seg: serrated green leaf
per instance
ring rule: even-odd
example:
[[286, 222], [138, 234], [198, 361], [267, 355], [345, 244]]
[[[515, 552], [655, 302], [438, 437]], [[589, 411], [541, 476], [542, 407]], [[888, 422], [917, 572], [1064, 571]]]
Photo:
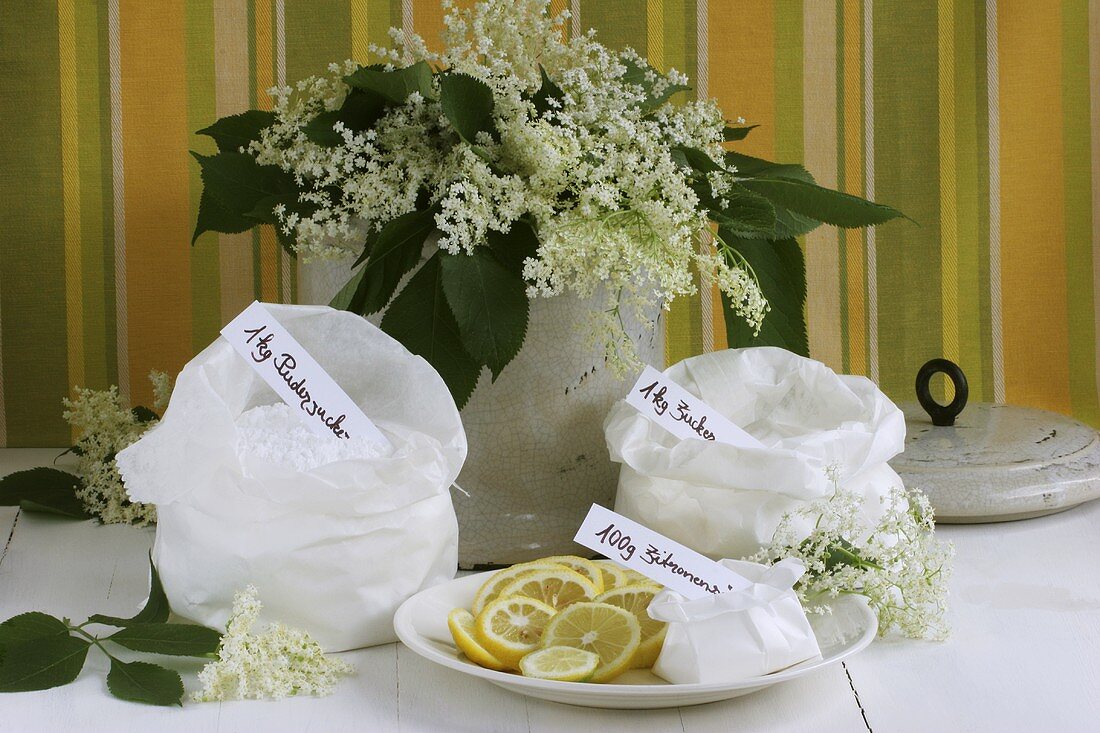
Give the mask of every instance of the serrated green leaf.
[[155, 705], [182, 705], [184, 686], [178, 673], [160, 666], [143, 662], [126, 663], [112, 658], [110, 670], [107, 677], [107, 686], [112, 695], [123, 700]]
[[425, 242], [436, 229], [435, 220], [437, 209], [433, 207], [426, 210], [409, 212], [392, 220], [383, 227], [373, 239], [368, 259], [361, 273], [358, 287], [350, 299], [347, 309], [365, 316], [383, 309], [393, 296], [402, 278], [419, 263]]
[[439, 372], [459, 407], [464, 406], [477, 383], [482, 366], [465, 351], [457, 323], [446, 300], [441, 281], [440, 253], [436, 252], [409, 281], [391, 304], [381, 322], [381, 328], [403, 344], [413, 353], [421, 356]]
[[536, 258], [538, 253], [539, 239], [532, 225], [526, 221], [521, 219], [513, 222], [509, 232], [503, 233], [490, 230], [487, 236], [487, 242], [497, 260], [510, 272], [522, 277], [525, 261], [529, 258]]
[[47, 467], [40, 467], [10, 474], [0, 479], [0, 505], [21, 506], [24, 501], [28, 504], [25, 508], [31, 511], [44, 511], [78, 519], [86, 519], [90, 517], [76, 493], [81, 484], [80, 478], [67, 472]]
[[696, 148], [685, 146], [673, 146], [672, 151], [680, 154], [690, 167], [696, 172], [706, 174], [706, 173], [724, 171], [723, 167], [715, 162], [712, 158], [703, 151]]
[[0, 692], [19, 692], [48, 689], [69, 683], [78, 676], [85, 662], [90, 642], [68, 635], [58, 635], [21, 642], [6, 646], [3, 659], [0, 663]]
[[776, 227], [776, 211], [774, 206], [764, 197], [749, 191], [737, 183], [723, 196], [728, 202], [726, 207], [714, 215], [714, 219], [728, 232], [739, 237], [750, 237], [770, 238]]
[[728, 168], [735, 169], [739, 178], [779, 178], [797, 180], [814, 183], [813, 177], [803, 166], [796, 164], [779, 164], [755, 157], [732, 151], [726, 151], [723, 157]]
[[204, 186], [203, 197], [208, 197], [213, 207], [221, 212], [216, 217], [204, 212], [201, 204], [193, 241], [204, 232], [226, 222], [234, 225], [227, 228], [233, 231], [244, 231], [237, 226], [242, 218], [247, 219], [259, 202], [270, 197], [297, 193], [292, 176], [275, 166], [261, 166], [249, 154], [225, 152], [210, 157], [192, 153], [200, 165], [202, 181]]
[[441, 254], [442, 284], [448, 303], [458, 325], [464, 350], [477, 361], [488, 366], [495, 379], [518, 352], [526, 336], [529, 306], [525, 285], [521, 277], [505, 268], [486, 247], [475, 247], [471, 254]]
[[760, 125], [751, 125], [749, 126], [726, 126], [723, 131], [723, 140], [726, 142], [734, 142], [742, 140], [748, 136], [749, 132]]
[[231, 234], [247, 231], [256, 225], [256, 221], [240, 213], [234, 213], [225, 208], [214, 196], [210, 191], [204, 188], [200, 198], [198, 213], [191, 243], [193, 245], [203, 233], [210, 231]]
[[68, 634], [68, 627], [62, 620], [41, 612], [28, 612], [12, 617], [0, 624], [0, 648], [39, 639]]
[[[741, 238], [722, 227], [718, 232], [724, 242], [735, 250], [747, 261], [757, 276], [760, 287], [771, 308], [764, 320], [759, 335], [754, 337], [752, 331], [742, 318], [733, 312], [728, 297], [722, 294], [728, 343], [731, 348], [751, 346], [778, 346], [804, 356], [809, 356], [804, 313], [806, 294], [806, 280], [803, 254], [796, 239], [773, 240]], [[736, 265], [736, 260], [723, 251], [729, 264]]]
[[455, 73], [448, 73], [440, 76], [440, 99], [442, 111], [461, 138], [471, 144], [476, 144], [478, 133], [485, 133], [495, 138], [496, 132], [493, 117], [495, 103], [492, 91], [487, 84], [468, 75]]
[[563, 98], [564, 94], [560, 87], [551, 80], [547, 74], [545, 69], [540, 64], [541, 87], [531, 100], [539, 117], [546, 115], [553, 107], [549, 101], [554, 100], [559, 101]]
[[890, 207], [870, 202], [855, 196], [821, 187], [801, 180], [782, 178], [758, 178], [740, 182], [749, 190], [762, 195], [795, 213], [835, 226], [851, 228], [875, 225], [903, 216], [900, 212]]
[[348, 129], [355, 132], [361, 132], [373, 127], [386, 111], [388, 100], [379, 92], [372, 90], [353, 89], [346, 97], [340, 109], [320, 113], [302, 129], [306, 137], [317, 144], [329, 147], [343, 145], [343, 136], [335, 131], [334, 126], [338, 121]]
[[216, 630], [200, 626], [187, 624], [145, 623], [135, 623], [125, 627], [106, 639], [126, 648], [136, 651], [178, 656], [204, 656], [216, 652], [221, 636]]
[[388, 71], [377, 66], [363, 67], [344, 78], [345, 82], [353, 88], [378, 94], [389, 104], [402, 104], [413, 90], [427, 98], [431, 93], [431, 67], [423, 60], [409, 66]]
[[248, 146], [251, 142], [259, 140], [261, 131], [274, 123], [275, 117], [274, 112], [257, 110], [249, 110], [240, 114], [224, 117], [218, 120], [211, 125], [198, 131], [197, 134], [205, 135], [213, 138], [221, 152], [239, 152], [240, 148]]
[[98, 614], [94, 614], [88, 619], [88, 623], [95, 623], [123, 627], [135, 624], [163, 623], [168, 620], [170, 613], [170, 607], [158, 571], [153, 563], [151, 553], [149, 558], [150, 574], [150, 591], [145, 604], [135, 616], [127, 618]]
[[358, 290], [363, 278], [363, 270], [359, 269], [353, 275], [328, 303], [329, 307], [338, 310], [348, 310], [356, 292]]

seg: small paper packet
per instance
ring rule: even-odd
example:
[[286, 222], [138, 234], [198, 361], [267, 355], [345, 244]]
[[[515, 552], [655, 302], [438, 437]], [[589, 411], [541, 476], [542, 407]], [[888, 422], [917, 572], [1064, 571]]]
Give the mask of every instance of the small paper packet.
[[655, 674], [673, 684], [704, 683], [730, 683], [768, 674], [821, 656], [819, 645], [802, 606], [792, 588], [806, 570], [797, 559], [784, 559], [771, 567], [751, 562], [725, 559], [720, 563], [753, 583], [747, 588], [692, 600], [668, 589], [655, 597], [649, 607], [649, 617], [669, 624], [663, 649], [653, 669]]

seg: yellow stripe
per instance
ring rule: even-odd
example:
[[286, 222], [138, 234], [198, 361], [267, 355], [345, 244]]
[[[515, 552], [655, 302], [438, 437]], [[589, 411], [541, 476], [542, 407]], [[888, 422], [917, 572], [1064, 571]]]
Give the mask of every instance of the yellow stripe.
[[[804, 112], [805, 164], [823, 186], [837, 187], [836, 36], [836, 3], [807, 3], [804, 7]], [[843, 369], [843, 354], [840, 324], [841, 320], [838, 239], [837, 229], [831, 227], [822, 227], [806, 235], [807, 288], [807, 319], [811, 355], [836, 370]]]
[[[1093, 272], [1094, 284], [1093, 291], [1096, 331], [1100, 334], [1100, 0], [1089, 0], [1089, 60], [1091, 92], [1090, 101], [1091, 137], [1091, 175]], [[1096, 360], [1100, 365], [1100, 337], [1095, 340]], [[1097, 390], [1100, 391], [1100, 369], [1096, 369]]]
[[84, 385], [83, 282], [82, 257], [78, 118], [75, 9], [73, 0], [58, 0], [61, 146], [62, 160], [63, 219], [65, 264], [68, 379], [70, 385]]
[[939, 0], [938, 13], [939, 124], [941, 281], [943, 357], [959, 362], [958, 247], [958, 217], [956, 187], [955, 92], [954, 0]]
[[1001, 280], [1006, 398], [1009, 403], [1037, 406], [1068, 413], [1070, 408], [1063, 177], [1064, 150], [1061, 87], [1062, 21], [1060, 4], [1021, 3], [998, 15], [1000, 76]]
[[[844, 0], [843, 48], [844, 58], [843, 100], [844, 108], [844, 179], [847, 192], [862, 196], [863, 150], [862, 125], [863, 102], [862, 91], [862, 0]], [[865, 245], [862, 232], [852, 230], [845, 234], [845, 253], [848, 305], [848, 326], [849, 372], [867, 374], [866, 339], [867, 335], [865, 286]]]
[[368, 0], [351, 0], [351, 21], [352, 59], [364, 65], [368, 60], [368, 47], [369, 43], [368, 34]]
[[647, 0], [647, 53], [649, 64], [660, 70], [664, 71], [664, 0]]

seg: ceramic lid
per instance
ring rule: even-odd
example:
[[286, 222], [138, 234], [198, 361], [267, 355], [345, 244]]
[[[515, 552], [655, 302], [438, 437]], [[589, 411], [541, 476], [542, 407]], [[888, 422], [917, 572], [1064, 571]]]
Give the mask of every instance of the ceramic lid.
[[[1100, 435], [1090, 427], [1072, 418], [1042, 410], [1001, 404], [981, 403], [966, 405], [965, 384], [960, 391], [958, 378], [965, 380], [957, 366], [945, 362], [959, 372], [953, 375], [946, 366], [930, 371], [945, 371], [956, 383], [956, 399], [947, 407], [932, 403], [932, 411], [927, 410], [929, 374], [925, 374], [923, 395], [919, 378], [917, 391], [923, 402], [900, 405], [906, 415], [907, 431], [905, 451], [890, 462], [909, 487], [922, 489], [929, 496], [940, 522], [1000, 521], [1035, 516], [1065, 509], [1100, 495]], [[953, 425], [935, 425], [932, 421], [947, 422], [949, 412], [959, 411]]]

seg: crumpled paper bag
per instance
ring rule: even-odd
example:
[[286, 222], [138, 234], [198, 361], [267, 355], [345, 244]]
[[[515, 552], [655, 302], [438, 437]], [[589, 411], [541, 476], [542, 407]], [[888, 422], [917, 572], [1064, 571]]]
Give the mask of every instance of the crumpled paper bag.
[[654, 598], [648, 609], [649, 617], [669, 624], [663, 647], [653, 669], [655, 674], [674, 684], [703, 683], [732, 683], [774, 672], [821, 656], [817, 640], [792, 586], [806, 570], [799, 560], [785, 559], [770, 567], [754, 563], [726, 559], [721, 564], [754, 582], [749, 588], [691, 600], [670, 590], [663, 591]]
[[467, 444], [457, 408], [443, 380], [429, 364], [360, 316], [322, 306], [267, 305], [268, 309], [377, 425], [395, 447], [377, 458], [337, 461], [305, 472], [237, 457], [235, 418], [252, 407], [280, 402], [276, 394], [223, 337], [218, 339], [186, 365], [178, 377], [164, 418], [136, 443], [119, 453], [116, 461], [132, 499], [157, 504], [158, 520], [153, 556], [174, 613], [215, 628], [225, 628], [234, 592], [255, 584], [264, 607], [262, 617], [307, 630], [329, 652], [395, 641], [392, 618], [399, 604], [418, 591], [453, 578], [457, 565], [457, 522], [449, 491], [466, 457]]
[[[838, 375], [823, 364], [772, 346], [720, 351], [689, 358], [665, 370], [665, 374], [763, 443], [763, 448], [743, 448], [710, 441], [678, 439], [622, 401], [612, 407], [604, 427], [611, 458], [621, 464], [615, 510], [714, 559], [750, 556], [770, 541], [782, 517], [819, 498], [831, 496], [837, 487], [864, 497], [863, 510], [868, 528], [882, 515], [882, 497], [903, 482], [886, 462], [904, 449], [905, 424], [902, 412], [866, 377]], [[808, 536], [813, 522], [805, 520], [797, 529]]]

